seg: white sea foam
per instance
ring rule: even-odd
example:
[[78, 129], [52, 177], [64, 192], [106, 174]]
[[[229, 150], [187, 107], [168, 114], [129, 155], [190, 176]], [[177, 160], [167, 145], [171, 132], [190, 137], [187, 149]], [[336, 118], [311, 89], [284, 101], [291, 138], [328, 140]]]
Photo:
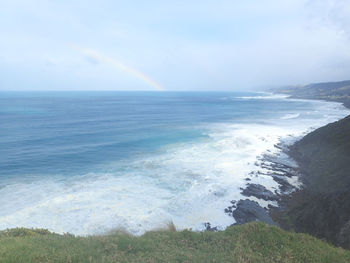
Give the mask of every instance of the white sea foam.
[[283, 119], [289, 119], [298, 118], [300, 115], [300, 113], [297, 113], [293, 114], [287, 114], [280, 118]]
[[236, 97], [234, 98], [243, 99], [254, 100], [271, 99], [285, 99], [289, 97], [289, 95], [279, 94], [267, 94], [269, 95], [259, 96], [242, 96]]
[[[234, 223], [234, 219], [223, 212], [231, 200], [237, 200], [241, 198], [240, 190], [246, 183], [245, 179], [250, 172], [263, 169], [254, 165], [258, 157], [268, 151], [273, 154], [280, 150], [273, 146], [282, 139], [291, 142], [311, 130], [343, 117], [350, 112], [338, 104], [313, 101], [314, 111], [292, 118], [279, 118], [267, 120], [262, 124], [224, 123], [205, 125], [204, 129], [209, 138], [193, 143], [169, 145], [162, 153], [129, 162], [112, 164], [108, 173], [88, 174], [67, 179], [59, 176], [47, 180], [38, 179], [30, 183], [10, 182], [0, 190], [2, 202], [0, 206], [0, 229], [16, 227], [38, 227], [61, 233], [66, 232], [83, 235], [105, 232], [115, 228], [124, 228], [135, 234], [141, 234], [148, 230], [160, 227], [172, 220], [178, 228], [191, 228], [195, 230], [203, 230], [205, 221], [222, 228]], [[252, 178], [252, 183], [259, 183], [271, 190], [277, 189], [278, 185], [272, 178], [266, 175]], [[264, 207], [272, 202], [258, 200]]]

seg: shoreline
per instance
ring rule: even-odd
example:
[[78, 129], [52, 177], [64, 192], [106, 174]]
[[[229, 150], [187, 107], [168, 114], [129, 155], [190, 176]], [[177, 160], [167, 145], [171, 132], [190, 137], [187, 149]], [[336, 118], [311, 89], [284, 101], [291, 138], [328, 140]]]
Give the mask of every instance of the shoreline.
[[[260, 221], [268, 224], [281, 226], [282, 228], [289, 229], [290, 227], [285, 224], [281, 218], [281, 214], [286, 211], [293, 201], [292, 198], [300, 192], [307, 190], [307, 186], [305, 182], [305, 175], [301, 168], [302, 164], [300, 158], [297, 157], [297, 153], [293, 150], [293, 146], [300, 141], [306, 136], [312, 133], [316, 130], [321, 129], [332, 123], [330, 122], [314, 130], [308, 132], [301, 137], [297, 139], [290, 144], [281, 142], [274, 146], [282, 151], [279, 153], [286, 156], [288, 161], [296, 164], [286, 164], [284, 160], [275, 155], [264, 154], [261, 158], [257, 158], [260, 162], [259, 166], [268, 170], [264, 175], [271, 176], [278, 185], [280, 192], [279, 194], [276, 189], [273, 193], [263, 185], [249, 183], [252, 179], [246, 178], [247, 183], [245, 188], [241, 188], [241, 194], [247, 197], [246, 199], [235, 200], [231, 200], [231, 205], [225, 209], [225, 213], [234, 218], [236, 222], [232, 225], [238, 225], [247, 223], [253, 221]], [[259, 200], [272, 201], [276, 201], [278, 206], [269, 205], [265, 208], [255, 201], [248, 198], [253, 197]], [[345, 108], [350, 109], [350, 105], [346, 105], [346, 103], [339, 101], [319, 99], [313, 99], [317, 101], [334, 102], [341, 103]], [[293, 185], [287, 180], [295, 176], [299, 179], [300, 186]], [[290, 96], [291, 99], [299, 99], [314, 100], [309, 98], [303, 98]], [[350, 114], [336, 121], [340, 121], [350, 116]], [[209, 223], [207, 230], [212, 230]], [[277, 95], [279, 93], [271, 93]]]

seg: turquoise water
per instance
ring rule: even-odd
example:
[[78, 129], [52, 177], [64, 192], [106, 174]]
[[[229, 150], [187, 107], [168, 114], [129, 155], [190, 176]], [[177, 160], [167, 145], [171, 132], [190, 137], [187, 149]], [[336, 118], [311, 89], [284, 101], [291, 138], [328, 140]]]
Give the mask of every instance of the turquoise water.
[[[207, 221], [223, 227], [233, 223], [233, 219], [224, 214], [223, 210], [230, 200], [240, 197], [239, 189], [244, 183], [245, 176], [251, 171], [258, 168], [254, 166], [255, 159], [268, 150], [275, 151], [273, 145], [283, 138], [295, 138], [312, 129], [345, 116], [348, 112], [340, 104], [302, 100], [294, 100], [262, 93], [164, 92], [2, 92], [0, 98], [0, 192], [2, 199], [0, 206], [0, 228], [19, 226], [48, 228], [53, 231], [86, 234], [102, 232], [122, 226], [137, 234], [162, 225], [172, 219], [178, 227], [189, 227], [200, 230]], [[261, 179], [270, 187], [277, 187], [271, 179]]]
[[242, 96], [250, 94], [212, 93], [170, 93], [156, 92], [132, 93], [122, 92], [86, 93], [82, 92], [72, 93], [38, 93], [14, 93], [2, 94], [0, 102], [0, 119], [1, 125], [0, 144], [1, 154], [0, 169], [2, 176], [34, 175], [46, 176], [50, 174], [65, 174], [69, 176], [104, 169], [104, 165], [111, 161], [123, 160], [156, 153], [164, 146], [175, 143], [196, 141], [207, 138], [204, 125], [209, 123], [226, 122], [263, 122], [263, 118], [289, 112], [291, 107], [305, 107], [306, 102], [295, 102], [287, 104], [274, 100], [255, 101], [249, 100], [235, 99], [235, 96]]

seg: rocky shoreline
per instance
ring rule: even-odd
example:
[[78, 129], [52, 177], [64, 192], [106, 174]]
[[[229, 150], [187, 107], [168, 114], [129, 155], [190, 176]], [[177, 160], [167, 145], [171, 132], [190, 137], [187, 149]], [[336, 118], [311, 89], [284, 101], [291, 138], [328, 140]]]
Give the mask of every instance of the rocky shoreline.
[[[276, 155], [267, 154], [261, 157], [256, 165], [267, 171], [263, 175], [271, 176], [278, 184], [278, 189], [271, 191], [259, 184], [251, 183], [251, 178], [246, 178], [247, 183], [245, 188], [241, 189], [241, 194], [250, 198], [267, 201], [275, 201], [277, 205], [269, 205], [265, 208], [261, 206], [255, 200], [243, 199], [233, 203], [224, 212], [233, 217], [238, 225], [253, 221], [261, 221], [273, 225], [278, 225], [287, 230], [292, 229], [297, 232], [304, 232], [326, 240], [338, 246], [350, 249], [350, 165], [350, 115], [340, 120], [328, 124], [309, 133], [291, 144], [280, 143], [274, 146], [281, 151]], [[290, 183], [290, 179], [296, 177], [301, 181], [300, 187]], [[259, 176], [261, 171], [250, 175]], [[285, 157], [280, 159], [281, 155]]]
[[[237, 224], [242, 224], [253, 221], [260, 221], [273, 225], [278, 225], [285, 229], [292, 229], [297, 232], [304, 232], [326, 240], [334, 244], [350, 249], [350, 144], [350, 115], [340, 120], [326, 125], [291, 141], [282, 141], [274, 146], [277, 154], [273, 154], [271, 151], [258, 158], [255, 164], [258, 169], [252, 172], [245, 177], [246, 185], [241, 189], [241, 194], [246, 197], [239, 200], [232, 200], [224, 211], [228, 216], [233, 217]], [[327, 83], [317, 83], [304, 86], [293, 86], [271, 89], [270, 92], [277, 94], [285, 94], [295, 99], [320, 100], [338, 102], [350, 109], [350, 81]], [[270, 177], [277, 183], [278, 187], [264, 186], [259, 177]], [[207, 230], [214, 231], [218, 229], [207, 223]], [[296, 179], [300, 184], [295, 184]]]
[[[289, 144], [279, 143], [274, 146], [281, 151], [277, 154], [266, 154], [259, 158], [255, 165], [263, 169], [250, 173], [246, 179], [247, 183], [245, 188], [241, 188], [241, 195], [248, 197], [247, 199], [243, 199], [237, 201], [231, 201], [232, 205], [225, 209], [225, 213], [234, 218], [236, 222], [235, 224], [242, 224], [254, 221], [260, 221], [272, 225], [279, 225], [270, 214], [270, 210], [274, 210], [278, 207], [283, 207], [284, 197], [299, 189], [299, 187], [290, 183], [289, 179], [301, 176], [298, 167], [289, 154]], [[262, 176], [269, 176], [278, 184], [278, 188], [273, 191], [268, 190], [265, 186], [255, 183], [251, 183], [251, 177], [257, 177]], [[276, 205], [269, 204], [266, 208], [263, 207], [256, 201], [249, 199], [251, 197], [259, 200], [270, 201], [275, 201]]]
[[[244, 188], [241, 188], [241, 194], [247, 197], [246, 199], [232, 200], [230, 205], [225, 209], [225, 213], [234, 218], [237, 225], [247, 223], [253, 221], [260, 221], [272, 225], [278, 225], [286, 229], [293, 229], [314, 234], [319, 237], [324, 237], [321, 235], [317, 235], [317, 231], [312, 231], [307, 228], [300, 227], [288, 221], [292, 221], [287, 214], [292, 211], [296, 212], [304, 201], [304, 199], [309, 199], [309, 209], [320, 204], [316, 203], [311, 205], [314, 201], [315, 197], [310, 197], [310, 190], [307, 183], [308, 172], [304, 169], [305, 161], [303, 158], [310, 158], [313, 156], [304, 156], [302, 159], [296, 149], [296, 145], [303, 147], [300, 143], [306, 137], [314, 132], [309, 133], [304, 136], [289, 143], [283, 142], [274, 145], [278, 152], [277, 154], [266, 153], [258, 159], [255, 165], [261, 169], [250, 173], [246, 179], [247, 182]], [[273, 191], [269, 190], [262, 184], [252, 183], [252, 178], [261, 176], [269, 176], [278, 184], [278, 188]], [[269, 204], [265, 207], [261, 206], [257, 201], [274, 201], [275, 205]], [[296, 185], [289, 182], [293, 178], [298, 178], [300, 184]], [[327, 198], [323, 198], [323, 194], [319, 194], [316, 198], [322, 199], [324, 204], [328, 202]], [[344, 240], [344, 226], [339, 234]], [[328, 124], [316, 130], [316, 131], [324, 129], [333, 124]], [[313, 219], [308, 219], [302, 218], [312, 225]], [[350, 220], [346, 225], [347, 229], [350, 229]], [[346, 116], [342, 121], [350, 118]], [[350, 230], [345, 230], [350, 233]], [[332, 242], [338, 244], [339, 242]]]
[[[244, 188], [240, 188], [241, 194], [248, 198], [237, 200], [231, 200], [229, 206], [224, 211], [228, 216], [233, 217], [236, 222], [232, 225], [239, 225], [254, 221], [258, 221], [266, 223], [270, 225], [280, 225], [269, 212], [277, 210], [275, 209], [283, 209], [285, 206], [285, 197], [296, 191], [300, 188], [300, 185], [291, 184], [290, 181], [293, 177], [295, 179], [300, 177], [300, 172], [297, 164], [289, 153], [290, 142], [286, 143], [281, 142], [273, 146], [279, 151], [275, 154], [267, 153], [258, 158], [255, 165], [258, 169], [249, 173], [245, 180], [247, 182]], [[274, 191], [268, 190], [264, 185], [252, 182], [255, 178], [259, 178], [261, 176], [267, 176], [272, 178], [278, 185], [278, 189], [274, 189]], [[216, 231], [219, 229], [208, 222], [203, 224], [207, 231]], [[270, 204], [265, 207], [261, 206], [258, 201], [265, 201], [274, 203], [274, 205]]]

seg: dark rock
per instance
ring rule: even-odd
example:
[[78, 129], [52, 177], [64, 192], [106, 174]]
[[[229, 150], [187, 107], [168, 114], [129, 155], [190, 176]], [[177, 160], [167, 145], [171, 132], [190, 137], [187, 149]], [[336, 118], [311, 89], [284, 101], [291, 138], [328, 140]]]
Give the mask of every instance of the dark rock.
[[236, 205], [236, 201], [232, 200], [234, 201], [230, 201], [230, 203], [233, 205], [231, 206], [230, 206], [224, 209], [225, 213], [229, 214], [231, 217], [232, 215], [233, 210], [237, 207]]
[[277, 196], [273, 193], [265, 188], [264, 186], [257, 184], [248, 184], [246, 188], [241, 192], [244, 196], [252, 196], [256, 197], [260, 199], [267, 200], [265, 201], [272, 200], [270, 201], [278, 200]]
[[279, 188], [281, 192], [285, 194], [286, 193], [290, 193], [295, 190], [295, 187], [290, 184], [286, 179], [281, 176], [278, 175], [274, 175], [272, 176], [274, 180], [275, 181], [279, 184]]
[[293, 229], [297, 232], [305, 232], [320, 238], [324, 238], [336, 245], [340, 245], [347, 248], [350, 248], [350, 227], [349, 223], [350, 215], [350, 192], [346, 191], [337, 193], [323, 193], [311, 192], [309, 187], [292, 194], [288, 203], [287, 202], [288, 208], [282, 217], [288, 217], [292, 225]]
[[204, 223], [205, 228], [206, 226], [206, 231], [210, 231], [213, 232], [218, 231], [217, 227], [212, 227], [210, 223], [209, 222], [205, 222], [207, 223]]
[[271, 218], [266, 210], [260, 206], [257, 202], [246, 199], [247, 200], [240, 200], [237, 204], [237, 208], [236, 210], [232, 212], [232, 216], [236, 219], [236, 224], [242, 224], [247, 223], [253, 221], [258, 221], [266, 223], [272, 225], [276, 225], [276, 224]]
[[350, 220], [342, 227], [337, 236], [337, 243], [342, 246], [348, 249], [350, 249]]
[[278, 208], [278, 206], [274, 206], [270, 204], [269, 203], [267, 207], [269, 208], [267, 209], [274, 209]]

